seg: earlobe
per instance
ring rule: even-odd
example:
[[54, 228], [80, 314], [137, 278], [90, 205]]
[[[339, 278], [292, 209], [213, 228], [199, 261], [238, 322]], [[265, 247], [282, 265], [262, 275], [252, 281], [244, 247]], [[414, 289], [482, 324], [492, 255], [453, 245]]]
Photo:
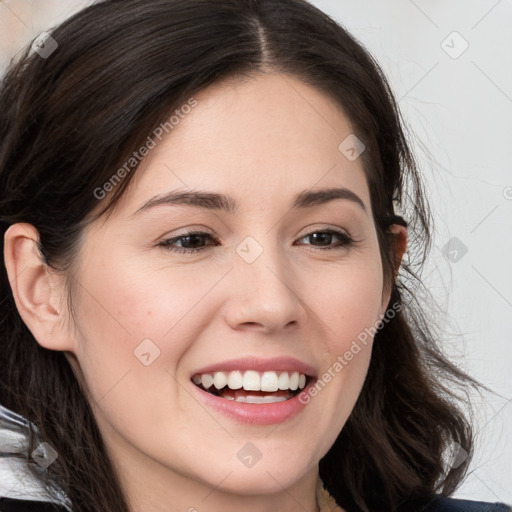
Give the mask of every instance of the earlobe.
[[407, 240], [407, 228], [402, 225], [396, 224], [392, 224], [389, 228], [392, 233], [394, 233], [396, 241], [395, 244], [395, 253], [394, 276], [394, 280], [397, 277], [403, 256], [406, 250]]
[[[394, 242], [394, 252], [395, 258], [393, 272], [393, 282], [395, 282], [398, 275], [404, 253], [406, 252], [407, 240], [407, 227], [400, 224], [391, 224], [388, 229], [394, 234], [393, 240]], [[391, 290], [388, 285], [385, 284], [383, 292], [383, 299], [382, 304], [385, 312], [386, 308], [391, 296]]]
[[59, 303], [63, 292], [63, 279], [47, 266], [41, 257], [38, 247], [39, 234], [35, 227], [27, 223], [16, 223], [8, 228], [4, 236], [4, 259], [7, 273], [18, 312], [38, 343], [43, 347], [53, 350], [71, 350], [71, 339], [65, 331], [64, 312]]

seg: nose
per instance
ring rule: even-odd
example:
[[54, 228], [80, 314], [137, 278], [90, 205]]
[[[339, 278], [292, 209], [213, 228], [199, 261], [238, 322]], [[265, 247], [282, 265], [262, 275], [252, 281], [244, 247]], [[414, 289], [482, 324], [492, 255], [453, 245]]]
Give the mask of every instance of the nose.
[[290, 329], [302, 325], [306, 315], [304, 299], [300, 295], [300, 290], [296, 289], [297, 279], [292, 266], [287, 262], [283, 251], [274, 245], [263, 247], [261, 254], [253, 261], [244, 257], [243, 251], [234, 255], [234, 269], [230, 272], [229, 291], [229, 297], [225, 311], [226, 321], [234, 330], [252, 330], [265, 333], [270, 333], [285, 328]]

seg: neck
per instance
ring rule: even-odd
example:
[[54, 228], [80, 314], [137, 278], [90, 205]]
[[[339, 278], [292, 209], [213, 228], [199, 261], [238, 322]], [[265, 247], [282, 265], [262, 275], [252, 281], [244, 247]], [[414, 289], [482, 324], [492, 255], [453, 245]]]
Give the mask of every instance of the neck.
[[114, 446], [110, 445], [109, 450], [119, 475], [131, 512], [199, 512], [203, 510], [210, 512], [272, 512], [321, 512], [317, 500], [318, 466], [316, 465], [290, 484], [279, 474], [260, 470], [256, 473], [256, 468], [247, 469], [234, 462], [232, 470], [223, 473], [212, 471], [209, 479], [203, 479], [187, 472], [184, 465], [178, 460], [173, 468], [165, 466], [117, 438]]

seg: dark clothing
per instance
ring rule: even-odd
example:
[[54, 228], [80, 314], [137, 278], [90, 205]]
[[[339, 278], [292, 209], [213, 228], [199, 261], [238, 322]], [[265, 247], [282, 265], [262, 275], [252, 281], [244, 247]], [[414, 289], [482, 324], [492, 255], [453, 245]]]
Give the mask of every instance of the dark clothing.
[[22, 500], [7, 498], [0, 498], [0, 512], [66, 512], [66, 509], [62, 506], [54, 503], [41, 501], [36, 501]]
[[436, 497], [431, 502], [425, 512], [511, 512], [512, 508], [504, 504], [496, 503], [491, 503], [448, 498]]
[[[436, 497], [428, 504], [427, 508], [423, 508], [424, 512], [512, 512], [512, 508], [504, 504], [472, 501], [440, 497]], [[6, 498], [0, 498], [0, 512], [66, 512], [65, 508], [56, 504], [46, 502], [21, 500]]]

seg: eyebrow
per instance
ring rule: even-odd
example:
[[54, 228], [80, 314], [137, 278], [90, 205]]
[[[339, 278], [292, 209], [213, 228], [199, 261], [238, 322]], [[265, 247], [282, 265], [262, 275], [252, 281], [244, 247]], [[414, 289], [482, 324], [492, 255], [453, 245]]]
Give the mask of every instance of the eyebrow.
[[[204, 191], [183, 191], [175, 190], [162, 195], [151, 198], [132, 214], [132, 217], [157, 206], [162, 205], [188, 205], [208, 210], [223, 211], [232, 214], [236, 213], [238, 205], [235, 199], [228, 195], [219, 193]], [[314, 207], [338, 199], [348, 200], [360, 206], [365, 213], [367, 212], [365, 205], [359, 196], [349, 189], [342, 187], [337, 187], [333, 188], [325, 188], [314, 190], [305, 190], [295, 196], [289, 206], [292, 209], [301, 209]]]

